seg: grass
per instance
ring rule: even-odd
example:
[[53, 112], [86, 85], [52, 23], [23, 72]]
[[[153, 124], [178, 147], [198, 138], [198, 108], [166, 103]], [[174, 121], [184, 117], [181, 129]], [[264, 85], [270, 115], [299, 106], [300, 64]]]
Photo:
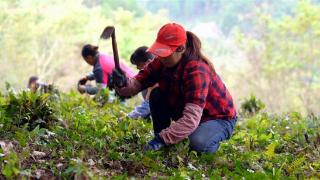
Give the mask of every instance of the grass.
[[88, 97], [72, 92], [68, 93], [34, 94], [27, 92], [18, 93], [8, 92], [0, 95], [0, 140], [1, 144], [0, 153], [0, 179], [33, 178], [50, 178], [71, 179], [76, 178], [105, 179], [114, 178], [119, 179], [131, 177], [139, 178], [190, 179], [201, 179], [206, 178], [223, 179], [227, 178], [238, 179], [320, 179], [320, 118], [315, 116], [302, 117], [299, 113], [295, 112], [279, 115], [256, 111], [251, 111], [247, 113], [242, 109], [233, 137], [228, 141], [224, 141], [215, 154], [199, 154], [193, 151], [189, 151], [187, 140], [156, 152], [143, 152], [143, 146], [153, 137], [152, 122], [144, 120], [135, 120], [125, 117], [130, 109], [119, 102], [101, 104]]

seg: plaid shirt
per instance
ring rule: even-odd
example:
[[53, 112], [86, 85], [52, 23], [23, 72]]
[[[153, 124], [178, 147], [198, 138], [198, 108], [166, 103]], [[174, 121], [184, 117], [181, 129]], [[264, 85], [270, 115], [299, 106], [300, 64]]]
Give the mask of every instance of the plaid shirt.
[[236, 115], [236, 109], [231, 96], [224, 84], [218, 75], [210, 69], [210, 67], [203, 61], [191, 59], [188, 60], [184, 59], [174, 68], [167, 68], [163, 66], [159, 59], [155, 59], [142, 70], [135, 77], [141, 84], [143, 89], [152, 86], [158, 82], [160, 90], [161, 90], [167, 98], [169, 108], [173, 111], [171, 113], [174, 120], [178, 120], [181, 116], [186, 103], [193, 103], [203, 108], [203, 113], [200, 122], [216, 119], [233, 119]]

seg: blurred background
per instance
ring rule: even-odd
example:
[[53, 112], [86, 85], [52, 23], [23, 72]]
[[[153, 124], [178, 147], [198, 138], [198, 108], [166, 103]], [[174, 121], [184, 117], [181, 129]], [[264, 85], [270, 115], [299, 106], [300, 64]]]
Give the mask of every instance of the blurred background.
[[[10, 83], [16, 90], [26, 88], [28, 79], [32, 74], [40, 77], [41, 81], [55, 84], [61, 91], [69, 91], [76, 88], [78, 79], [93, 69], [82, 60], [81, 49], [84, 44], [90, 43], [95, 45], [104, 27], [108, 25], [115, 25], [119, 51], [122, 60], [129, 64], [129, 58], [132, 52], [139, 46], [145, 45], [150, 46], [155, 39], [158, 29], [167, 22], [176, 22], [184, 25], [186, 29], [192, 31], [202, 39], [203, 53], [210, 58], [215, 66], [216, 70], [226, 84], [238, 105], [252, 94], [266, 103], [266, 110], [270, 112], [279, 113], [290, 111], [298, 111], [304, 114], [320, 114], [320, 0], [173, 0], [19, 0], [0, 0], [0, 91], [4, 90], [6, 82]], [[102, 41], [99, 48], [101, 52], [112, 54], [111, 41]]]

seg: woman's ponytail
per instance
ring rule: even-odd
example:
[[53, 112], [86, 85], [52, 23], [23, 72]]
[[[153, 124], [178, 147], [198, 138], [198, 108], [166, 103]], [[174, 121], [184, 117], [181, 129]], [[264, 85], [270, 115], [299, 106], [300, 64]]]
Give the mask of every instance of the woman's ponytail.
[[186, 49], [184, 53], [184, 56], [190, 58], [194, 58], [202, 60], [207, 64], [208, 64], [214, 73], [215, 73], [214, 67], [213, 65], [208, 58], [204, 56], [201, 52], [201, 42], [199, 38], [193, 33], [189, 31], [187, 31], [187, 36]]

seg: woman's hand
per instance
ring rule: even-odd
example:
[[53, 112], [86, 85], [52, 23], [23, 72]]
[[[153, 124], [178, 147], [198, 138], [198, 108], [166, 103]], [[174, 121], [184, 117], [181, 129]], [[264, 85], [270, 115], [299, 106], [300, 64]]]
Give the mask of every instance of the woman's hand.
[[127, 84], [128, 79], [123, 71], [119, 70], [115, 68], [112, 71], [111, 78], [112, 76], [112, 82], [111, 82], [113, 87], [117, 88], [121, 88], [126, 86]]
[[86, 77], [81, 78], [78, 82], [79, 85], [85, 85], [88, 80], [89, 79], [85, 76]]

